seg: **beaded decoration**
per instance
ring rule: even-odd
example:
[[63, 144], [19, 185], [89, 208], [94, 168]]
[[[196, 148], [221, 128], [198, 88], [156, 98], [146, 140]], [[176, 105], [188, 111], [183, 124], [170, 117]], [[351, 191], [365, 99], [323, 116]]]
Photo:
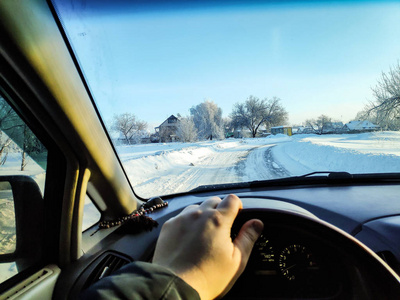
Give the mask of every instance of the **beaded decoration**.
[[99, 224], [99, 229], [104, 229], [127, 224], [134, 225], [138, 227], [137, 229], [141, 229], [150, 230], [153, 228], [158, 226], [158, 223], [154, 220], [146, 215], [151, 213], [158, 209], [168, 206], [168, 202], [164, 202], [161, 198], [157, 197], [151, 199], [145, 203], [141, 205], [138, 209], [131, 213], [130, 215], [121, 217], [117, 219], [108, 221], [108, 220], [101, 221]]

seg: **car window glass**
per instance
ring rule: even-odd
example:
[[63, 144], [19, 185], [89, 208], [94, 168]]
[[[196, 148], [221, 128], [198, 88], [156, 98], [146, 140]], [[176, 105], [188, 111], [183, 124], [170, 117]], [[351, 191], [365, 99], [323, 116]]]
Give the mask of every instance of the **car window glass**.
[[399, 172], [400, 117], [397, 104], [400, 67], [399, 61], [400, 45], [400, 1], [121, 1], [117, 3], [97, 0], [73, 1], [53, 0], [59, 18], [97, 108], [135, 193], [143, 198], [186, 192], [201, 186], [210, 188], [220, 184], [236, 184], [305, 175], [312, 172], [347, 172], [353, 174], [373, 174], [377, 177]]
[[82, 231], [84, 231], [96, 223], [100, 220], [101, 215], [98, 209], [97, 208], [93, 203], [88, 195], [86, 195], [84, 207], [83, 218], [82, 227]]
[[10, 105], [6, 101], [0, 94], [0, 175], [26, 175], [30, 176], [36, 181], [42, 192], [44, 192], [45, 176], [45, 172], [47, 161], [47, 150], [27, 125], [21, 119]]
[[[19, 235], [24, 235], [25, 231], [18, 233], [15, 198], [13, 196], [13, 191], [10, 182], [1, 179], [5, 176], [24, 175], [29, 177], [35, 181], [40, 189], [42, 196], [44, 192], [47, 158], [47, 150], [42, 144], [36, 136], [6, 101], [4, 97], [0, 96], [0, 284], [11, 277], [34, 264], [39, 255], [35, 256], [35, 259], [27, 263], [20, 253], [26, 253], [26, 251], [18, 251]], [[40, 253], [39, 249], [35, 249], [35, 252]], [[23, 222], [21, 215], [20, 222]], [[33, 240], [30, 236], [29, 241]], [[19, 204], [23, 206], [24, 202]], [[23, 263], [17, 263], [19, 261]]]

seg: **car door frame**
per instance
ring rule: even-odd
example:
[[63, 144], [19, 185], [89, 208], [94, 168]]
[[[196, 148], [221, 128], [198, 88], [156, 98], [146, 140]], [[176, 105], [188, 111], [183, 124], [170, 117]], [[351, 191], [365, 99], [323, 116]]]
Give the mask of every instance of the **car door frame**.
[[[41, 265], [54, 264], [62, 269], [82, 256], [82, 221], [84, 201], [87, 193], [102, 213], [102, 219], [111, 219], [132, 213], [142, 200], [134, 194], [113, 146], [95, 107], [88, 88], [64, 33], [53, 6], [44, 0], [26, 0], [20, 1], [6, 0], [0, 3], [0, 33], [2, 37], [0, 44], [0, 72], [1, 84], [8, 94], [13, 107], [42, 139], [49, 150], [48, 166], [45, 191], [45, 225], [46, 229], [45, 240], [46, 258]], [[11, 288], [26, 277], [21, 275], [10, 281]]]

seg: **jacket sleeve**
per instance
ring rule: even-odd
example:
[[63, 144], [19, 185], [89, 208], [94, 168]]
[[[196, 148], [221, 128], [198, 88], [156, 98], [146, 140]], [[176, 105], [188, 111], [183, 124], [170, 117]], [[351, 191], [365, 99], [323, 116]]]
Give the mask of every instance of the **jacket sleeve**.
[[134, 262], [125, 266], [111, 275], [102, 279], [81, 293], [80, 299], [157, 299], [168, 300], [191, 299], [200, 299], [199, 295], [196, 290], [168, 269], [158, 265], [144, 262]]

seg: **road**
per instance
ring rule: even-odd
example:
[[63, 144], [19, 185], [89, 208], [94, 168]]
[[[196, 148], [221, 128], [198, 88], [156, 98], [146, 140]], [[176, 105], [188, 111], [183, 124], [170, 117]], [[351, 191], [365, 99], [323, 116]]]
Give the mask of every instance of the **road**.
[[155, 176], [142, 182], [133, 183], [135, 191], [140, 195], [146, 197], [157, 195], [177, 193], [190, 190], [202, 185], [242, 182], [271, 179], [289, 176], [288, 172], [274, 160], [271, 149], [276, 145], [249, 145], [245, 144], [232, 148], [226, 149], [222, 149], [211, 154], [200, 158], [194, 163], [182, 166], [176, 166], [159, 173]]
[[257, 147], [250, 151], [246, 159], [242, 164], [244, 169], [242, 176], [242, 181], [246, 181], [265, 180], [285, 177], [290, 176], [289, 172], [282, 166], [277, 163], [274, 159], [271, 151], [275, 145], [266, 145]]

